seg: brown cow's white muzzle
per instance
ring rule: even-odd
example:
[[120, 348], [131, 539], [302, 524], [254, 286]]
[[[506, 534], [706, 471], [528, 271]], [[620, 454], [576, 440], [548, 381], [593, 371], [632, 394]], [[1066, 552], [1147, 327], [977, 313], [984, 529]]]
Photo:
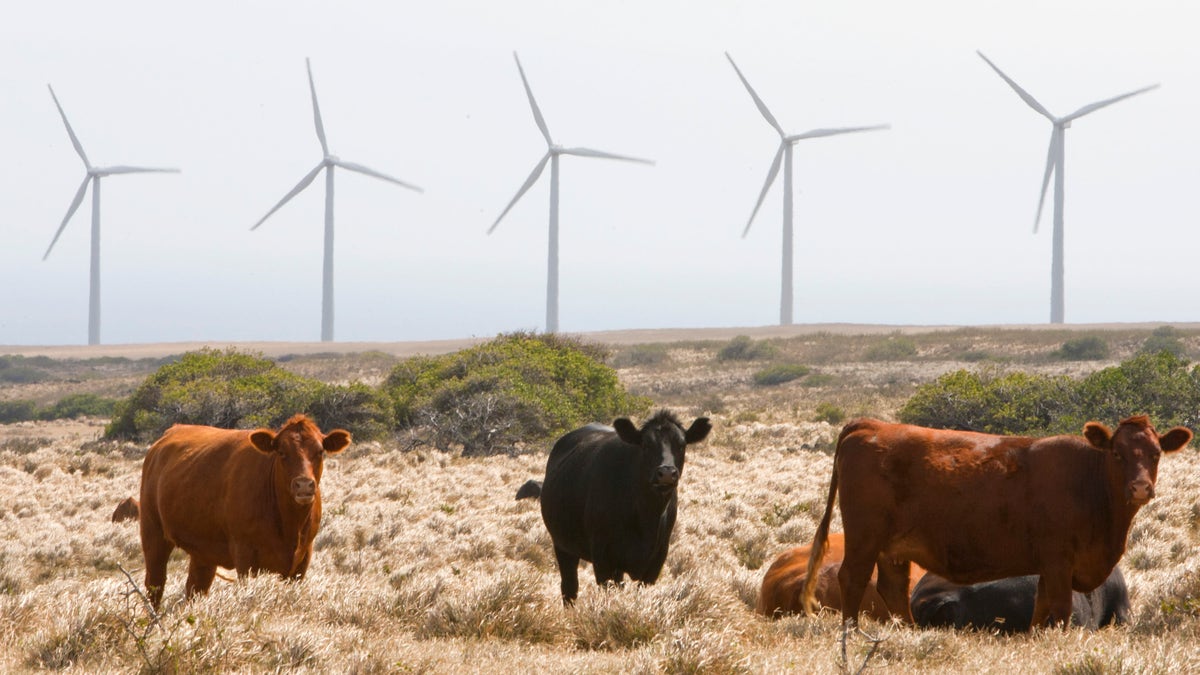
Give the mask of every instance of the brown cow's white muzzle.
[[1139, 506], [1144, 505], [1150, 501], [1154, 496], [1154, 485], [1148, 481], [1135, 481], [1128, 486], [1128, 496], [1131, 503]]
[[291, 489], [293, 497], [298, 504], [303, 505], [308, 505], [313, 503], [315, 499], [316, 487], [316, 483], [313, 479], [305, 477], [297, 477], [292, 480]]

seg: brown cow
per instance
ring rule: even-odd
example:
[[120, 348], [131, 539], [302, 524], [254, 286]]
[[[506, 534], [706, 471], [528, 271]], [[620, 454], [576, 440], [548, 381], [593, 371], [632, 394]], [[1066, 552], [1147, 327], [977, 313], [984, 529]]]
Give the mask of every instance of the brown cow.
[[824, 558], [833, 506], [840, 486], [846, 555], [839, 576], [843, 600], [843, 621], [855, 621], [873, 568], [878, 565], [877, 589], [891, 613], [913, 622], [908, 602], [909, 560], [960, 585], [1032, 573], [1040, 575], [1032, 625], [1069, 622], [1072, 610], [1072, 589], [1087, 593], [1105, 581], [1123, 553], [1134, 514], [1153, 497], [1160, 455], [1182, 449], [1193, 438], [1191, 430], [1179, 426], [1160, 436], [1145, 415], [1122, 420], [1115, 432], [1099, 422], [1087, 422], [1081, 436], [1064, 435], [1038, 439], [932, 429], [867, 419], [850, 422], [841, 432], [836, 450], [826, 510], [815, 537], [803, 597], [806, 613], [815, 611], [816, 572]]
[[209, 590], [218, 566], [236, 570], [239, 577], [262, 571], [275, 572], [288, 579], [302, 578], [308, 568], [321, 514], [320, 482], [325, 455], [343, 451], [351, 441], [350, 433], [339, 428], [326, 435], [305, 415], [295, 415], [276, 432], [269, 430], [227, 430], [204, 426], [175, 425], [150, 447], [143, 465], [140, 510], [141, 539], [146, 567], [145, 585], [155, 609], [159, 606], [165, 585], [168, 557], [177, 546], [190, 555], [186, 597]]
[[129, 497], [118, 504], [111, 517], [112, 522], [116, 523], [128, 520], [138, 520], [140, 517], [139, 501], [135, 498]]
[[[807, 545], [790, 549], [781, 554], [772, 564], [764, 576], [756, 609], [758, 613], [771, 618], [804, 612], [801, 596], [807, 573], [811, 547]], [[844, 553], [844, 539], [841, 533], [830, 533], [828, 539], [825, 564], [820, 568], [814, 596], [819, 606], [839, 611], [842, 609], [841, 592], [837, 577]], [[873, 574], [862, 601], [863, 611], [876, 620], [886, 620], [890, 615], [882, 599], [877, 592]], [[914, 566], [911, 582], [914, 586], [925, 573], [919, 566]]]

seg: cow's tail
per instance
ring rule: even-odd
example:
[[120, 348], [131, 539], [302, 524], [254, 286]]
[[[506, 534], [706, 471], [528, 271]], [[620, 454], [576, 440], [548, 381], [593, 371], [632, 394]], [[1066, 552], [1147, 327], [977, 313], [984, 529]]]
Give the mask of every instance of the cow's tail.
[[138, 520], [140, 517], [140, 506], [138, 500], [132, 497], [129, 497], [118, 504], [112, 515], [112, 522], [116, 523], [128, 520]]
[[542, 485], [541, 481], [529, 480], [518, 489], [515, 499], [519, 500], [527, 498], [531, 498], [536, 499], [540, 497]]
[[815, 593], [818, 577], [827, 548], [827, 544], [833, 509], [837, 495], [839, 478], [838, 469], [838, 458], [844, 438], [855, 429], [855, 424], [852, 422], [844, 427], [839, 436], [833, 459], [833, 466], [825, 511], [817, 530], [811, 547], [805, 581], [801, 595], [801, 604], [805, 614], [811, 616], [817, 613], [819, 606], [815, 599]]

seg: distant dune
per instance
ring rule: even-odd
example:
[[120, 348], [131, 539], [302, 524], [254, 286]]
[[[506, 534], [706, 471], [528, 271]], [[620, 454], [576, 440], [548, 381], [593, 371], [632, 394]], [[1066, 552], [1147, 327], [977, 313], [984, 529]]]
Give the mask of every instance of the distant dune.
[[[93, 358], [97, 357], [156, 358], [209, 347], [221, 349], [231, 347], [275, 357], [291, 354], [346, 353], [377, 351], [403, 357], [421, 354], [436, 354], [453, 352], [491, 338], [483, 337], [421, 341], [391, 342], [289, 342], [278, 341], [244, 342], [210, 341], [99, 345], [94, 346], [76, 345], [0, 345], [0, 354], [62, 358]], [[761, 338], [798, 336], [817, 333], [828, 333], [852, 335], [950, 331], [964, 328], [1024, 330], [1062, 330], [1083, 331], [1106, 330], [1150, 330], [1167, 323], [1184, 330], [1200, 330], [1200, 323], [1142, 322], [1138, 323], [1071, 324], [1027, 324], [964, 326], [947, 325], [928, 326], [832, 323], [785, 326], [642, 329], [564, 333], [598, 342], [617, 345], [698, 340], [726, 340], [738, 335]]]

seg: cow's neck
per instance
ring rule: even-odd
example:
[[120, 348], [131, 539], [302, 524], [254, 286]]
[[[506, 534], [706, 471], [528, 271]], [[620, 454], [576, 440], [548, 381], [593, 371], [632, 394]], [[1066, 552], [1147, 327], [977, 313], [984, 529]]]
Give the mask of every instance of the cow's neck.
[[643, 494], [636, 502], [636, 508], [639, 514], [641, 522], [654, 522], [656, 528], [666, 516], [669, 508], [676, 498], [676, 490], [672, 489], [664, 493], [653, 490]]
[[292, 496], [287, 475], [281, 470], [278, 460], [271, 463], [270, 479], [273, 505], [269, 512], [276, 514], [277, 520], [278, 534], [292, 559], [294, 568], [299, 554], [300, 544], [313, 527], [313, 513], [319, 514], [320, 493], [319, 486], [315, 493], [313, 503], [306, 505], [297, 504]]

